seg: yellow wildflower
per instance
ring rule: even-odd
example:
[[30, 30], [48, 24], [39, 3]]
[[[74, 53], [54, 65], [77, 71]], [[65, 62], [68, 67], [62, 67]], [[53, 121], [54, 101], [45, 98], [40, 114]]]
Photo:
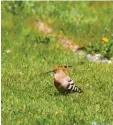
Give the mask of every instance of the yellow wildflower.
[[106, 43], [109, 41], [107, 37], [102, 37], [102, 41], [104, 41]]

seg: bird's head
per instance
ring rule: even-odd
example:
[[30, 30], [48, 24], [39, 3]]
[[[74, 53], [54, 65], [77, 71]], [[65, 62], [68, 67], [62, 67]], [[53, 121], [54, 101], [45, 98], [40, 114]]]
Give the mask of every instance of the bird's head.
[[63, 71], [64, 71], [72, 67], [73, 66], [55, 66], [55, 69], [52, 71], [55, 73], [62, 70]]

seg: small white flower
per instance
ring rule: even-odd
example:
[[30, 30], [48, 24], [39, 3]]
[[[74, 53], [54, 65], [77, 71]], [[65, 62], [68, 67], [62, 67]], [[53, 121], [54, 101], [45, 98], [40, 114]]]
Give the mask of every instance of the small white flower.
[[97, 125], [97, 123], [95, 122], [93, 122], [92, 125]]

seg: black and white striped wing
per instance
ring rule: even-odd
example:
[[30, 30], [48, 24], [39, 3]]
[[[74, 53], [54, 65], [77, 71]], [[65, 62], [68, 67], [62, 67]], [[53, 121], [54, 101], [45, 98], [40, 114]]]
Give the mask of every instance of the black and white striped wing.
[[67, 79], [67, 88], [66, 86], [67, 90], [74, 92], [81, 92], [81, 89], [77, 87], [79, 86], [75, 85], [73, 80], [69, 77]]

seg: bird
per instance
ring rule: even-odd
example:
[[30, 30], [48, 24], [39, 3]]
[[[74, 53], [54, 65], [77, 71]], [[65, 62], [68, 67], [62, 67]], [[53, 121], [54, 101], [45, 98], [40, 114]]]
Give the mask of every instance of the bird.
[[54, 85], [57, 90], [62, 93], [79, 92], [78, 93], [84, 92], [81, 90], [82, 89], [78, 87], [71, 78], [67, 75], [66, 74], [64, 71], [72, 66], [57, 66], [55, 69], [45, 73], [48, 73], [53, 72], [54, 81]]

